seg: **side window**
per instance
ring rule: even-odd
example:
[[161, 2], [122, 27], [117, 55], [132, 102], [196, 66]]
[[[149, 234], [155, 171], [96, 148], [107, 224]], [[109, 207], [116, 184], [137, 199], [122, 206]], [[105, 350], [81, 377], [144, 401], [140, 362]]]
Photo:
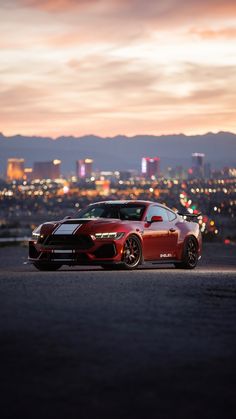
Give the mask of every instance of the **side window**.
[[156, 215], [156, 208], [158, 207], [153, 206], [149, 208], [146, 216], [146, 221], [150, 222], [153, 215]]
[[167, 216], [167, 212], [164, 208], [157, 206], [153, 206], [149, 208], [146, 218], [146, 221], [150, 222], [153, 215], [154, 216], [161, 216], [163, 219], [163, 221], [169, 221], [168, 214]]
[[166, 210], [168, 215], [169, 221], [174, 221], [176, 218], [176, 214], [174, 212], [167, 210]]

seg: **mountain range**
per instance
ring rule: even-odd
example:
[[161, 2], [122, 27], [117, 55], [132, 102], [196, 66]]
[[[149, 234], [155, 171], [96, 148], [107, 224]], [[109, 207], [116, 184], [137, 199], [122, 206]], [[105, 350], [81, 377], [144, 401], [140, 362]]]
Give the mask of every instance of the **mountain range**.
[[62, 174], [72, 174], [75, 170], [75, 161], [81, 159], [88, 157], [94, 159], [94, 169], [103, 170], [127, 170], [129, 169], [140, 170], [142, 157], [152, 157], [157, 156], [161, 158], [161, 170], [168, 166], [174, 167], [180, 165], [187, 167], [191, 167], [191, 153], [196, 152], [205, 153], [205, 161], [210, 162], [213, 168], [218, 168], [226, 166], [236, 166], [236, 134], [226, 132], [210, 133], [212, 132], [201, 135], [188, 136], [183, 134], [154, 136], [146, 135], [138, 135], [131, 137], [120, 135], [114, 137], [104, 138], [94, 135], [90, 135], [79, 137], [67, 136], [63, 136], [53, 139], [49, 137], [29, 136], [17, 135], [8, 137], [0, 133], [0, 172], [3, 176], [5, 172], [7, 159], [11, 157], [25, 158], [25, 166], [30, 167], [36, 161], [48, 161], [56, 158], [62, 160]]

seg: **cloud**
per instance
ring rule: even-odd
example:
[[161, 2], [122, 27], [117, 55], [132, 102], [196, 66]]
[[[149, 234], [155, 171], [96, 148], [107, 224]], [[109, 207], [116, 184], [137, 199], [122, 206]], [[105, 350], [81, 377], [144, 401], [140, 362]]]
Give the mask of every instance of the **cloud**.
[[[104, 42], [108, 43], [135, 42], [140, 42], [153, 36], [160, 36], [164, 32], [168, 36], [175, 30], [205, 39], [211, 39], [221, 37], [229, 39], [236, 36], [234, 27], [228, 29], [224, 26], [227, 20], [231, 21], [236, 14], [236, 0], [167, 0], [163, 2], [151, 0], [67, 0], [9, 0], [10, 2], [17, 1], [18, 5], [26, 7], [34, 14], [37, 21], [36, 13], [40, 10], [47, 13], [47, 17], [57, 13], [58, 30], [53, 31], [43, 40], [46, 44], [59, 48], [79, 45], [83, 43], [90, 43]], [[214, 24], [216, 20], [221, 23], [221, 30], [217, 30]], [[192, 29], [193, 16], [196, 28]]]
[[161, 73], [164, 69], [159, 68], [159, 71], [154, 70], [141, 61], [134, 59], [113, 59], [98, 55], [91, 55], [82, 60], [72, 59], [67, 64], [69, 68], [73, 71], [74, 77], [79, 78], [86, 76], [87, 80], [95, 80], [95, 75], [98, 82], [99, 89], [106, 90], [119, 91], [121, 94], [121, 89], [127, 92], [136, 89], [141, 90], [145, 88], [149, 88], [163, 77]]
[[167, 0], [163, 2], [151, 0], [80, 0], [4, 0], [0, 33], [2, 52], [0, 71], [2, 83], [0, 94], [3, 130], [7, 125], [9, 130], [36, 133], [40, 129], [40, 134], [67, 133], [81, 134], [91, 131], [91, 126], [100, 135], [111, 135], [121, 131], [128, 134], [143, 132], [152, 133], [182, 131], [189, 132], [219, 128], [226, 129], [236, 125], [234, 111], [236, 104], [235, 43], [226, 41], [235, 40], [236, 31], [233, 21], [236, 11], [236, 1], [200, 0]]
[[99, 43], [104, 43], [118, 46], [125, 42], [128, 45], [143, 41], [150, 38], [149, 34], [140, 31], [140, 29], [131, 25], [129, 28], [123, 28], [122, 34], [120, 31], [120, 26], [118, 22], [114, 23], [110, 22], [105, 25], [100, 24], [96, 25], [90, 30], [87, 25], [82, 22], [78, 28], [71, 28], [71, 27], [66, 30], [64, 30], [60, 33], [51, 35], [44, 38], [44, 43], [52, 47], [59, 48], [73, 47], [77, 45], [90, 44], [95, 45]]
[[45, 100], [49, 95], [48, 90], [37, 87], [32, 87], [28, 85], [19, 85], [11, 87], [3, 88], [0, 91], [0, 102], [4, 104], [4, 108], [13, 110], [19, 108], [17, 107], [25, 108], [37, 106], [37, 104]]
[[228, 28], [223, 28], [215, 30], [209, 28], [203, 29], [192, 29], [190, 32], [191, 35], [196, 35], [201, 38], [204, 39], [210, 40], [225, 39], [232, 40], [236, 38], [236, 27], [226, 27]]
[[159, 2], [152, 0], [128, 0], [130, 1], [122, 0], [17, 0], [19, 4], [30, 7], [59, 13], [82, 8], [84, 10], [90, 10], [94, 8], [96, 12], [100, 13], [106, 17], [112, 11], [117, 19], [126, 18], [130, 21], [134, 19], [135, 21], [138, 17], [144, 20], [147, 18], [151, 20], [156, 19], [159, 21], [166, 21], [170, 18], [176, 17], [178, 21], [181, 16], [182, 20], [196, 18], [212, 17], [225, 18], [226, 16], [231, 17], [236, 13], [236, 4], [235, 0], [187, 0], [167, 0], [164, 2]]
[[[198, 85], [201, 83], [209, 86], [210, 85], [221, 82], [226, 90], [228, 85], [232, 90], [232, 82], [236, 77], [235, 66], [230, 64], [214, 65], [210, 65], [187, 62], [182, 64], [176, 73], [174, 73], [174, 77], [176, 82], [186, 81], [187, 80], [193, 83]], [[227, 84], [224, 83], [227, 79]]]
[[[69, 76], [65, 74], [65, 80], [71, 80], [66, 89], [74, 92], [74, 106], [80, 99], [82, 105], [85, 95], [89, 101], [96, 104], [95, 108], [103, 110], [108, 106], [115, 112], [116, 107], [126, 112], [158, 113], [164, 110], [172, 117], [178, 109], [190, 108], [198, 111], [202, 108], [213, 109], [231, 109], [235, 102], [236, 90], [236, 76], [234, 66], [209, 66], [190, 63], [184, 63], [170, 73], [168, 65], [157, 68], [146, 66], [144, 62], [133, 60], [106, 60], [96, 56], [89, 56], [89, 60], [80, 61], [75, 59], [68, 62]], [[95, 96], [98, 100], [93, 102]]]
[[77, 8], [91, 7], [93, 5], [100, 2], [100, 0], [17, 0], [25, 6], [29, 7], [36, 8], [49, 12], [61, 12]]

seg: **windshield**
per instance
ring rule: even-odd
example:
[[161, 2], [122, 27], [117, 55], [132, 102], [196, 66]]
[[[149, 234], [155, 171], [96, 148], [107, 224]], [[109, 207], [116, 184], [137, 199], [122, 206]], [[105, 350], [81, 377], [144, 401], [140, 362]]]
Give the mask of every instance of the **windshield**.
[[91, 205], [86, 208], [78, 213], [79, 218], [111, 218], [124, 220], [137, 221], [141, 220], [146, 207], [145, 205], [135, 204], [118, 205], [112, 204], [111, 205], [107, 204], [94, 204], [96, 205]]

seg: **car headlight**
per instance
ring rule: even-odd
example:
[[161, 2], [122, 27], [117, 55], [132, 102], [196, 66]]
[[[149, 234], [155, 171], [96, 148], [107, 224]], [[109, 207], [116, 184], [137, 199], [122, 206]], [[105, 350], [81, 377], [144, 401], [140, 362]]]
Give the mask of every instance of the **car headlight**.
[[95, 239], [116, 239], [116, 240], [121, 238], [123, 237], [125, 233], [121, 232], [105, 232], [103, 233], [96, 233], [91, 237], [95, 237]]
[[42, 224], [38, 226], [38, 227], [33, 230], [32, 235], [33, 238], [36, 239], [39, 237], [40, 237], [40, 232], [42, 225]]

